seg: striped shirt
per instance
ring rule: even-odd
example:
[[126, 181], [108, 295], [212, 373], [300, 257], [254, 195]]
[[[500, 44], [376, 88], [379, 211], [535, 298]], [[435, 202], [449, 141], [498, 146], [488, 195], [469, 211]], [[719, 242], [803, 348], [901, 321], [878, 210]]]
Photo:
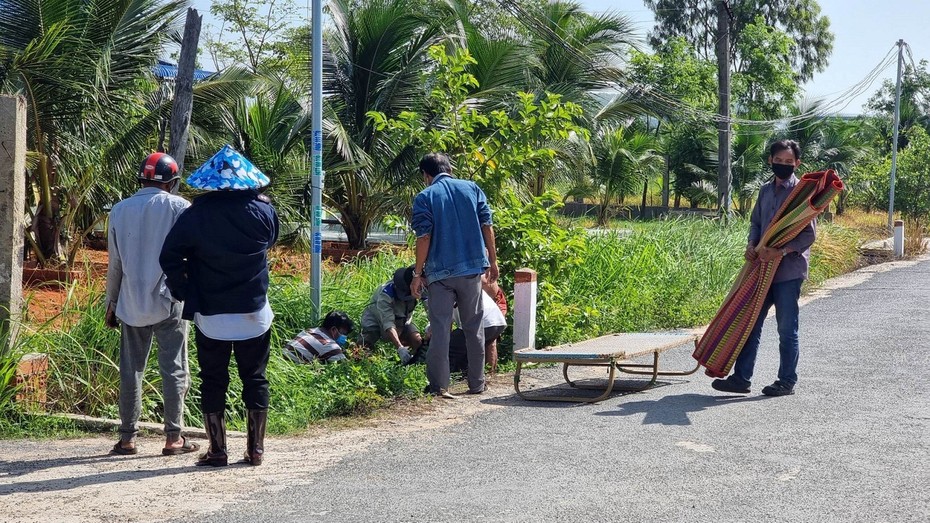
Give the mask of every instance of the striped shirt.
[[285, 357], [297, 363], [309, 363], [317, 359], [323, 362], [328, 363], [346, 359], [341, 347], [331, 338], [318, 328], [314, 328], [309, 330], [305, 330], [300, 333], [285, 346], [283, 350]]

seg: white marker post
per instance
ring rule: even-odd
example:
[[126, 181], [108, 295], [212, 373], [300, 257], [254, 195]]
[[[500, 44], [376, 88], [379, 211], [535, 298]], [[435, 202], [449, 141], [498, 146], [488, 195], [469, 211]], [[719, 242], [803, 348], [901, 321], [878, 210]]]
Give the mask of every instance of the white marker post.
[[514, 329], [513, 333], [514, 351], [527, 348], [535, 350], [537, 291], [537, 274], [533, 269], [524, 268], [516, 271], [514, 290]]
[[904, 234], [904, 222], [901, 220], [895, 220], [894, 223], [893, 250], [895, 256], [899, 258], [904, 257], [904, 243], [905, 239]]

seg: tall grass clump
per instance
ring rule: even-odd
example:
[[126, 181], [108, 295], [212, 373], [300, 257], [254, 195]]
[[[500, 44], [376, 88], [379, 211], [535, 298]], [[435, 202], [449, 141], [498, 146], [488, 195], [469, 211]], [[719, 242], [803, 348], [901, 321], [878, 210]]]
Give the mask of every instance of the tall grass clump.
[[825, 280], [850, 272], [859, 267], [860, 263], [859, 248], [866, 240], [862, 232], [856, 229], [833, 223], [822, 221], [817, 224], [817, 238], [811, 250], [809, 278], [805, 285], [805, 290], [821, 285]]
[[17, 334], [12, 336], [0, 326], [0, 438], [36, 438], [77, 436], [80, 432], [71, 420], [49, 417], [37, 414], [27, 407], [15, 401], [22, 388], [16, 381], [16, 374], [20, 359], [28, 351], [22, 342], [26, 338], [21, 334], [25, 326], [17, 325]]
[[[709, 320], [716, 311], [742, 263], [742, 255], [746, 242], [746, 222], [738, 222], [727, 227], [711, 220], [679, 219], [630, 224], [629, 231], [614, 231], [589, 237], [584, 264], [575, 267], [566, 283], [570, 291], [567, 295], [573, 304], [596, 311], [584, 318], [577, 335], [581, 337], [614, 332], [644, 331], [694, 326]], [[558, 343], [572, 340], [551, 340]]]
[[920, 256], [928, 251], [927, 232], [925, 225], [927, 218], [910, 218], [905, 220], [905, 229], [904, 233], [905, 239], [904, 250], [906, 256]]

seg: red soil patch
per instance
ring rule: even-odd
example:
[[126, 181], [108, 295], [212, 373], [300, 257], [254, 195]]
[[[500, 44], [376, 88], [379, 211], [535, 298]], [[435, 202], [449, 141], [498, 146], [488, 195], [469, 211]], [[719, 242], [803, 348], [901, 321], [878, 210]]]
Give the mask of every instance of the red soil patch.
[[[23, 295], [26, 302], [25, 313], [27, 322], [36, 325], [52, 320], [52, 325], [61, 326], [67, 323], [67, 318], [59, 316], [65, 308], [71, 286], [55, 281], [36, 281], [24, 285]], [[70, 298], [80, 300], [89, 292], [94, 291], [102, 292], [105, 285], [108, 259], [107, 250], [88, 249], [79, 250], [73, 269], [74, 277], [81, 283], [73, 287], [74, 293]], [[273, 273], [297, 276], [305, 280], [309, 279], [311, 261], [309, 253], [297, 252], [282, 248], [275, 248], [268, 257]], [[373, 256], [379, 249], [393, 248], [389, 246], [379, 246], [366, 251], [349, 250], [347, 245], [339, 242], [324, 242], [324, 264], [335, 264], [345, 262], [357, 256]]]

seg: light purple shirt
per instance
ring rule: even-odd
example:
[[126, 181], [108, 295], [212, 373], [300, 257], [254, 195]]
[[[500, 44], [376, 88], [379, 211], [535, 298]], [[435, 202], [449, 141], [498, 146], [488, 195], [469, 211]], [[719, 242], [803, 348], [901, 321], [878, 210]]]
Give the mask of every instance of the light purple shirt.
[[[775, 181], [768, 182], [761, 187], [758, 199], [751, 215], [751, 223], [748, 240], [751, 245], [757, 245], [760, 238], [769, 227], [775, 215], [799, 181], [797, 177], [793, 175], [780, 185]], [[773, 283], [783, 282], [800, 278], [804, 279], [808, 278], [810, 249], [815, 240], [816, 234], [816, 218], [808, 225], [792, 240], [784, 246], [793, 251], [784, 257], [776, 272]]]
[[190, 204], [187, 200], [153, 187], [143, 187], [130, 197], [119, 202], [112, 209], [109, 216], [108, 241], [109, 257], [106, 292], [108, 303], [115, 305], [116, 316], [127, 325], [139, 327], [153, 325], [169, 317], [171, 312], [172, 299], [165, 283], [165, 277], [159, 264], [159, 255], [165, 238], [178, 217]]

